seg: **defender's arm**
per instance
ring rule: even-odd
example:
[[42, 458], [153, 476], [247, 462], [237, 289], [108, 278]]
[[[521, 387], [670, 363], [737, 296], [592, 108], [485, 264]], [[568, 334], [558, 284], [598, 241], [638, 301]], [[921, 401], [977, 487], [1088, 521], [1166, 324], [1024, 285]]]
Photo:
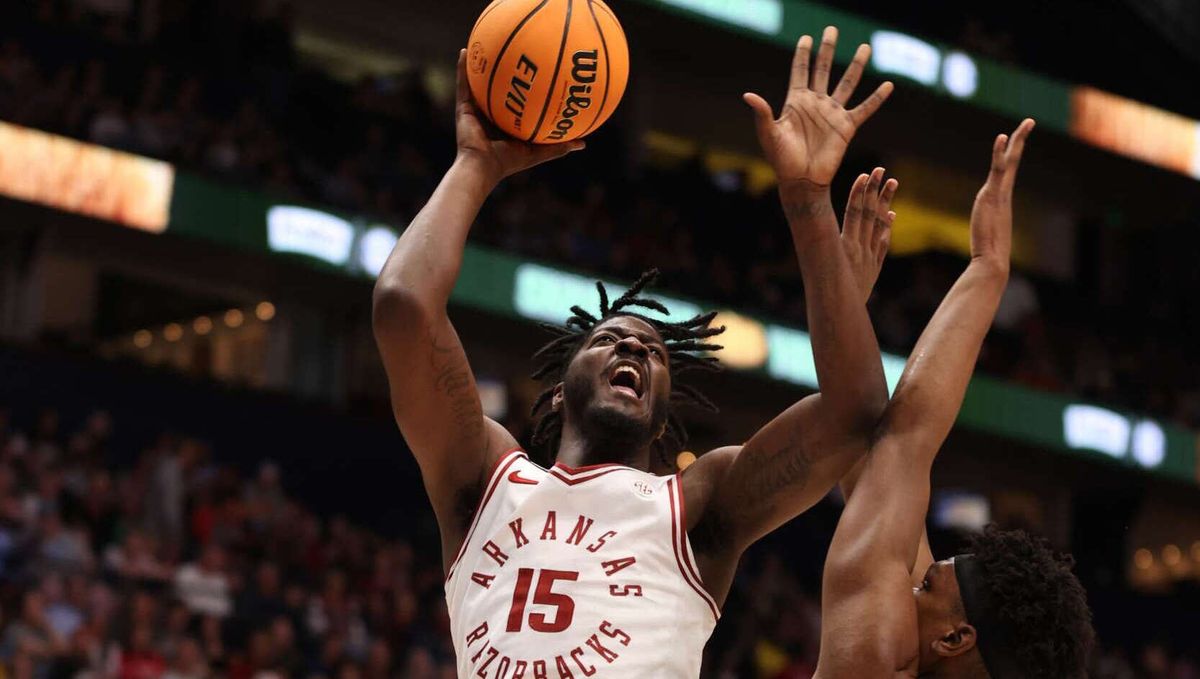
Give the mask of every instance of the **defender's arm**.
[[[995, 140], [991, 173], [978, 195], [972, 215], [972, 259], [931, 320], [910, 357], [903, 376], [879, 426], [877, 436], [839, 522], [826, 562], [823, 585], [824, 618], [829, 622], [823, 630], [822, 661], [831, 676], [857, 676], [874, 651], [889, 648], [897, 671], [911, 661], [912, 647], [904, 635], [911, 633], [912, 622], [900, 617], [877, 618], [870, 613], [879, 610], [913, 610], [908, 574], [919, 552], [930, 491], [929, 472], [934, 459], [955, 420], [981, 346], [996, 311], [1007, 280], [1011, 247], [1011, 196], [1019, 160], [1034, 121], [1025, 120], [1009, 140], [1003, 134]], [[836, 630], [867, 624], [858, 636], [839, 637]]]

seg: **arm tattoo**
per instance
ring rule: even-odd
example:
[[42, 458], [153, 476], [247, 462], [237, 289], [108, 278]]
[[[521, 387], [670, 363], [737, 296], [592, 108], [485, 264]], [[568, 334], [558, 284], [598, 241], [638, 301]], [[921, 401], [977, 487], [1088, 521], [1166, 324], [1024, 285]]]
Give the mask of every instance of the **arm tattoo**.
[[435, 389], [445, 397], [448, 402], [458, 441], [462, 443], [478, 440], [483, 428], [483, 417], [480, 403], [477, 395], [473, 389], [470, 371], [460, 346], [452, 340], [447, 340], [431, 333], [430, 339], [431, 357]]
[[813, 462], [805, 452], [788, 446], [769, 453], [761, 460], [757, 473], [747, 484], [748, 497], [756, 497], [764, 499], [773, 504], [773, 495], [795, 483], [797, 492], [806, 485]]
[[755, 456], [753, 473], [748, 475], [739, 494], [750, 504], [761, 502], [772, 507], [776, 502], [775, 495], [785, 488], [793, 487], [793, 491], [799, 491], [807, 485], [813, 463], [813, 459], [799, 432], [793, 428], [786, 441], [773, 450], [765, 450]]

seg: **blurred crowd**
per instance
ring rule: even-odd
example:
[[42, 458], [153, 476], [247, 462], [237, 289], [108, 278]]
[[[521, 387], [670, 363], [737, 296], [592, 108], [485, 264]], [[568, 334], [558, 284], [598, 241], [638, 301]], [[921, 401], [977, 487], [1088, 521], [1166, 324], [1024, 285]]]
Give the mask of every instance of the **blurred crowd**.
[[284, 493], [277, 465], [265, 461], [252, 476], [215, 461], [205, 443], [165, 434], [139, 454], [131, 467], [117, 468], [109, 445], [113, 423], [104, 411], [94, 413], [78, 431], [64, 432], [54, 411], [46, 410], [27, 429], [14, 426], [4, 411], [0, 413], [0, 652], [4, 675], [17, 678], [89, 677], [95, 679], [327, 677], [331, 679], [442, 679], [455, 676], [437, 557], [420, 556], [405, 540], [387, 540], [341, 518], [323, 519]]
[[[113, 422], [105, 411], [94, 412], [76, 430], [64, 428], [54, 410], [45, 410], [25, 427], [0, 410], [0, 660], [4, 677], [119, 679], [271, 679], [279, 677], [346, 679], [447, 679], [455, 675], [436, 544], [409, 543], [413, 536], [386, 539], [339, 516], [325, 520], [287, 493], [276, 464], [262, 461], [254, 474], [221, 462], [202, 440], [163, 434], [134, 457], [112, 449]], [[766, 548], [756, 552], [736, 584], [716, 638], [709, 648], [706, 675], [715, 678], [806, 679], [813, 674], [821, 616], [814, 594], [814, 563], [797, 564]], [[1198, 679], [1196, 664], [1150, 645], [1134, 658], [1120, 649], [1097, 657], [1096, 679]], [[133, 459], [129, 466], [113, 464], [118, 458]]]
[[[347, 85], [303, 64], [293, 50], [290, 7], [284, 0], [184, 2], [180, 0], [38, 0], [0, 8], [9, 36], [0, 38], [0, 119], [176, 162], [181, 166], [287, 198], [305, 199], [403, 224], [417, 212], [453, 156], [452, 118], [446, 102], [436, 102], [418, 69]], [[652, 265], [663, 271], [666, 287], [794, 324], [805, 323], [801, 281], [774, 194], [753, 195], [737, 173], [710, 173], [699, 160], [666, 168], [646, 164], [632, 168], [616, 143], [586, 152], [586, 172], [535, 171], [510, 178], [489, 202], [472, 237], [477, 241], [607, 276], [631, 278]], [[981, 361], [982, 371], [1045, 390], [1070, 393], [1200, 428], [1200, 365], [1188, 358], [1200, 325], [1188, 295], [1200, 282], [1197, 271], [1181, 255], [1196, 238], [1196, 226], [1183, 224], [1127, 237], [1146, 260], [1120, 247], [1106, 255], [1083, 253], [1080, 275], [1068, 282], [1015, 272]], [[871, 307], [881, 341], [891, 351], [907, 352], [963, 264], [961, 258], [932, 253], [890, 261]], [[1098, 282], [1120, 269], [1157, 273], [1126, 273], [1123, 289], [1100, 291]]]
[[[279, 466], [269, 461], [242, 461], [241, 467], [226, 463], [202, 440], [170, 434], [158, 436], [139, 452], [114, 448], [114, 420], [103, 410], [67, 427], [53, 409], [22, 422], [0, 408], [0, 677], [7, 679], [451, 679], [455, 674], [436, 540], [412, 534], [387, 539], [342, 517], [319, 517], [289, 493]], [[750, 553], [725, 607], [721, 624], [707, 650], [705, 677], [713, 679], [809, 679], [814, 671], [821, 614], [815, 594], [819, 576], [820, 549], [799, 561], [778, 545], [764, 544]], [[1095, 679], [1199, 679], [1196, 662], [1152, 644], [1133, 655], [1122, 649], [1109, 649], [1096, 656]], [[830, 532], [837, 513], [828, 501], [815, 511]], [[399, 493], [421, 493], [415, 481]]]

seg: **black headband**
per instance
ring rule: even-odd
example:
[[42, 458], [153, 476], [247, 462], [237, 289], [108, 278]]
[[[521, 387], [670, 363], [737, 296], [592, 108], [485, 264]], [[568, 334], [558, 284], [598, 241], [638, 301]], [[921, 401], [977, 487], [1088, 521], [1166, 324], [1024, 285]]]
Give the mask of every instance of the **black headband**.
[[968, 622], [976, 629], [976, 644], [986, 669], [992, 679], [1019, 679], [1027, 674], [1018, 667], [1016, 656], [1015, 636], [1010, 625], [1000, 617], [994, 604], [983, 567], [972, 554], [955, 556], [953, 561], [961, 598]]

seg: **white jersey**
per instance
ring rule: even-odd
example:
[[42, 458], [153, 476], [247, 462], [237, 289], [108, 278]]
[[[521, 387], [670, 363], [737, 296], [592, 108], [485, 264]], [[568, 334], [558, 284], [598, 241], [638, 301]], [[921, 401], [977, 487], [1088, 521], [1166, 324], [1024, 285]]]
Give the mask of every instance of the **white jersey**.
[[530, 461], [524, 452], [515, 450], [502, 457], [492, 473], [461, 550], [449, 569], [446, 590], [459, 679], [602, 679], [697, 678], [703, 649], [720, 613], [702, 584], [685, 530], [684, 509], [678, 476], [661, 477], [620, 465], [599, 465], [573, 469], [560, 464], [546, 470]]

